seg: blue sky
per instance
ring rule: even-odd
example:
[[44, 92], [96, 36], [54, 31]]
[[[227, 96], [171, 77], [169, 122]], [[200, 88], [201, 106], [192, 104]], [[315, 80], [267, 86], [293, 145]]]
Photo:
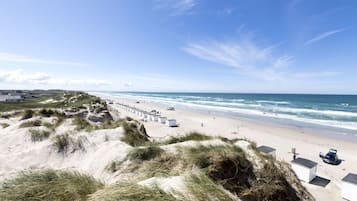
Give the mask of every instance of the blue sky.
[[74, 1], [56, 0], [52, 1], [42, 0], [13, 0], [0, 2], [0, 88], [32, 89], [37, 88], [55, 88], [89, 90], [162, 91], [203, 91], [289, 93], [338, 93], [357, 94], [357, 26], [357, 2], [352, 0], [340, 1], [314, 1], [292, 0], [256, 1], [222, 0], [216, 1], [194, 0], [150, 0], [92, 1], [80, 0]]

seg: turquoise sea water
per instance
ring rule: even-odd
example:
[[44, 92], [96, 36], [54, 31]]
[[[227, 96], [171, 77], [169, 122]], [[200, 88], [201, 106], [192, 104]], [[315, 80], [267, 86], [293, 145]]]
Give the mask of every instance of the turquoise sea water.
[[315, 95], [293, 94], [254, 94], [232, 93], [175, 93], [131, 92], [111, 92], [112, 95], [122, 95], [134, 97], [143, 100], [161, 103], [169, 106], [182, 107], [206, 111], [219, 112], [230, 115], [244, 116], [244, 117], [263, 120], [284, 121], [288, 120], [290, 124], [298, 126], [315, 126], [342, 132], [357, 137], [357, 95]]

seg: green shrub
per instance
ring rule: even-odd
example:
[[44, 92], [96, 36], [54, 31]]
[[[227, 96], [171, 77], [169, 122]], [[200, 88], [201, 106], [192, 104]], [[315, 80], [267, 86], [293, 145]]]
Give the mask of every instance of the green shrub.
[[125, 183], [118, 183], [100, 190], [90, 195], [88, 201], [134, 201], [138, 200], [143, 201], [176, 201], [177, 199], [170, 195], [157, 188], [150, 188], [142, 186], [137, 184]]
[[21, 119], [22, 120], [24, 120], [32, 118], [34, 114], [34, 111], [32, 110], [25, 110], [23, 115]]
[[48, 138], [49, 137], [51, 133], [49, 131], [43, 130], [34, 129], [30, 129], [29, 131], [31, 135], [31, 141], [35, 142], [37, 141], [41, 141]]
[[38, 127], [42, 125], [42, 122], [39, 120], [35, 120], [33, 121], [28, 121], [21, 124], [20, 125], [19, 127], [22, 128], [34, 127]]
[[87, 200], [88, 195], [97, 191], [98, 189], [103, 188], [103, 184], [91, 177], [77, 172], [72, 172], [49, 170], [44, 170], [46, 171], [25, 172], [10, 180], [6, 180], [0, 187], [0, 200], [9, 201], [83, 201]]

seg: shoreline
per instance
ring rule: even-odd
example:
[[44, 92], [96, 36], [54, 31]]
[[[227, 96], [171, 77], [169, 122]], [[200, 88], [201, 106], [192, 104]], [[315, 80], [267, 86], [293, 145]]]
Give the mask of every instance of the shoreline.
[[[304, 186], [312, 193], [317, 200], [342, 200], [339, 187], [341, 183], [341, 179], [350, 172], [357, 173], [357, 159], [355, 156], [357, 153], [356, 147], [357, 143], [349, 141], [324, 137], [318, 134], [306, 131], [300, 128], [293, 128], [275, 125], [270, 125], [267, 123], [261, 123], [253, 122], [236, 117], [236, 118], [201, 112], [179, 108], [174, 111], [167, 111], [165, 106], [151, 102], [119, 96], [114, 96], [109, 94], [96, 93], [93, 94], [105, 99], [110, 99], [116, 102], [133, 106], [148, 111], [152, 109], [156, 109], [162, 112], [165, 116], [176, 119], [180, 127], [172, 128], [161, 125], [156, 122], [143, 122], [150, 136], [157, 139], [175, 135], [182, 135], [192, 131], [200, 132], [205, 134], [230, 138], [246, 138], [255, 142], [259, 145], [267, 145], [277, 149], [277, 159], [290, 163], [292, 159], [291, 149], [296, 148], [299, 157], [307, 158], [318, 163], [317, 174], [321, 177], [332, 180], [326, 187], [321, 187], [309, 184], [303, 182]], [[319, 157], [319, 152], [326, 153], [330, 147], [339, 150], [338, 155], [344, 161], [338, 166], [334, 166], [323, 163]], [[131, 117], [138, 119], [136, 115], [117, 108], [113, 105], [122, 115]], [[134, 102], [140, 101], [139, 105]]]
[[[140, 99], [147, 102], [167, 107], [172, 106], [185, 110], [192, 110], [198, 112], [203, 112], [209, 111], [218, 115], [233, 118], [243, 119], [254, 122], [271, 124], [275, 126], [287, 126], [293, 128], [303, 128], [304, 131], [338, 139], [343, 139], [346, 141], [353, 141], [357, 142], [357, 125], [349, 125], [348, 122], [329, 119], [312, 119], [296, 116], [291, 116], [277, 112], [278, 113], [261, 110], [237, 108], [235, 107], [227, 107], [212, 105], [206, 104], [197, 104], [189, 100], [185, 101], [176, 101], [171, 98], [166, 99], [155, 96], [140, 96], [128, 94], [114, 93], [108, 93], [115, 96], [123, 96], [132, 99]], [[255, 102], [284, 103], [290, 103], [285, 101], [262, 100], [266, 97], [261, 97]], [[314, 111], [325, 115], [324, 111], [332, 113], [336, 112], [339, 116], [346, 111], [329, 111], [328, 109], [320, 111]], [[237, 97], [240, 103], [225, 103], [228, 104], [248, 105], [252, 103], [241, 103], [244, 99], [244, 97]], [[285, 110], [306, 110], [293, 107], [289, 109], [282, 107]], [[220, 102], [214, 102], [219, 104], [223, 104]]]

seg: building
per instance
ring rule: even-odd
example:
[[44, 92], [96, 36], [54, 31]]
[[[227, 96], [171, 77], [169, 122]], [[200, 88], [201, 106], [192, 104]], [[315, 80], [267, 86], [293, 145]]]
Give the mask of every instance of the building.
[[23, 99], [20, 95], [0, 95], [0, 102], [17, 102]]
[[296, 159], [292, 161], [292, 168], [296, 174], [299, 179], [303, 181], [308, 182], [312, 181], [316, 176], [317, 168], [317, 163], [313, 161], [307, 159], [301, 158], [296, 158]]
[[268, 155], [270, 155], [275, 158], [276, 156], [276, 149], [273, 148], [268, 146], [263, 145], [258, 147], [257, 146], [257, 150], [261, 153]]
[[357, 201], [357, 174], [349, 173], [342, 179], [341, 196], [343, 198], [350, 201]]
[[158, 119], [159, 123], [165, 124], [167, 119], [168, 118], [164, 117], [160, 116]]
[[167, 119], [166, 121], [166, 125], [170, 127], [176, 127], [177, 126], [176, 121], [175, 119]]

